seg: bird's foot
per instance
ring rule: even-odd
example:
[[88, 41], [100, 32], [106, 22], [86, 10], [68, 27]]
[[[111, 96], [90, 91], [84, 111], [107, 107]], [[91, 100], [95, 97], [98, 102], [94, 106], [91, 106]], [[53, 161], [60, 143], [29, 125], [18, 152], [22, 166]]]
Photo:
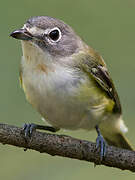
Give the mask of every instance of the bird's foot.
[[[26, 143], [28, 143], [28, 139], [31, 138], [32, 134], [33, 131], [37, 129], [43, 130], [47, 130], [53, 132], [55, 132], [59, 130], [59, 128], [55, 128], [50, 126], [45, 126], [39, 125], [32, 123], [30, 124], [24, 124], [23, 128], [24, 136], [25, 134], [25, 139]], [[27, 147], [23, 150], [26, 151], [27, 151]]]
[[25, 137], [26, 138], [31, 137], [33, 130], [37, 129], [36, 128], [36, 124], [30, 123], [32, 124], [24, 124], [23, 129]]
[[59, 130], [60, 129], [49, 126], [45, 126], [32, 123], [30, 124], [24, 124], [23, 129], [26, 140], [28, 137], [31, 137], [33, 131], [37, 129], [51, 131], [51, 132], [55, 132]]
[[102, 161], [106, 154], [106, 146], [107, 144], [100, 132], [98, 126], [96, 126], [96, 130], [98, 134], [98, 136], [96, 140], [96, 149], [99, 149], [100, 147], [100, 161]]

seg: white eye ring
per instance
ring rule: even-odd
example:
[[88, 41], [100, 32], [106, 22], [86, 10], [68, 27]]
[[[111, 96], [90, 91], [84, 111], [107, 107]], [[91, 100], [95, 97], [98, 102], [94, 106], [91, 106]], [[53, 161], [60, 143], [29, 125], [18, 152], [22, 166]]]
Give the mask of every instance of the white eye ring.
[[[57, 42], [61, 39], [62, 35], [60, 29], [57, 27], [54, 28], [49, 30], [48, 33], [49, 40], [52, 42]], [[51, 38], [51, 36], [52, 36], [52, 37]]]

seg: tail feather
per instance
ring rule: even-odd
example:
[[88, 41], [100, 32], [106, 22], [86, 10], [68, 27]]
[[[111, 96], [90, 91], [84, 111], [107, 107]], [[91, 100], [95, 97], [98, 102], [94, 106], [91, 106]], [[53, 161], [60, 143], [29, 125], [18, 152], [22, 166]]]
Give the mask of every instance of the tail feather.
[[122, 117], [118, 117], [120, 118], [118, 119], [114, 116], [115, 117], [110, 117], [110, 119], [108, 119], [108, 120], [101, 123], [100, 126], [101, 133], [109, 145], [111, 145], [125, 149], [131, 150], [135, 150], [134, 149], [128, 140], [125, 136], [124, 133], [125, 133], [129, 130], [128, 129], [124, 123], [124, 120], [123, 122]]
[[125, 149], [132, 150], [133, 152], [134, 149], [131, 144], [130, 144], [128, 140], [124, 135], [125, 134], [119, 133], [115, 133], [117, 134], [112, 134], [111, 139], [109, 135], [109, 139], [107, 136], [104, 136], [105, 139], [109, 145], [111, 145]]

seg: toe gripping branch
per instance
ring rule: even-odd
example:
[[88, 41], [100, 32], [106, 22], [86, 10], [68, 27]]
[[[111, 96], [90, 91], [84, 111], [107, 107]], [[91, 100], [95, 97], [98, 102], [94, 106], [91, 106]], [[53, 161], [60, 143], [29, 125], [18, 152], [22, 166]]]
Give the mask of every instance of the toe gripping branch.
[[[24, 124], [23, 129], [25, 137], [26, 144], [27, 142], [28, 144], [28, 139], [31, 138], [32, 134], [33, 131], [37, 129], [41, 130], [45, 130], [53, 132], [55, 132], [59, 130], [57, 127], [57, 129], [53, 127], [49, 126], [45, 126], [32, 123], [30, 124]], [[24, 151], [27, 151], [27, 148], [25, 148]]]
[[100, 132], [98, 125], [95, 127], [98, 135], [96, 141], [96, 148], [99, 149], [100, 147], [100, 160], [102, 161], [106, 154], [106, 146], [107, 144]]
[[32, 123], [30, 124], [24, 124], [23, 129], [25, 136], [25, 138], [30, 137], [31, 137], [33, 130], [39, 129], [40, 130], [45, 130], [53, 132], [59, 131], [57, 130], [60, 130], [50, 126], [44, 126]]

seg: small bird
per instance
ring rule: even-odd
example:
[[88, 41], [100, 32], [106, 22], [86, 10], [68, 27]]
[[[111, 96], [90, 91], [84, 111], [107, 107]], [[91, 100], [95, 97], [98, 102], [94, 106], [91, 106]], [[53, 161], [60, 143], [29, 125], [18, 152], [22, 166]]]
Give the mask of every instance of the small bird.
[[111, 145], [131, 150], [134, 150], [124, 135], [127, 129], [122, 118], [122, 111], [120, 101], [112, 80], [110, 76], [103, 58], [94, 49], [90, 47], [84, 42], [81, 39], [74, 31], [71, 27], [60, 20], [46, 16], [36, 16], [29, 19], [22, 28], [14, 31], [9, 35], [15, 38], [21, 40], [23, 55], [21, 62], [20, 73], [20, 81], [26, 95], [28, 101], [41, 115], [51, 126], [44, 126], [36, 124], [25, 124], [24, 129], [26, 137], [30, 135], [34, 129], [42, 129], [54, 132], [62, 128], [72, 130], [82, 129], [89, 130], [96, 129], [98, 135], [96, 141], [97, 148], [100, 148], [100, 155], [101, 159], [105, 156], [106, 150], [106, 142]]

